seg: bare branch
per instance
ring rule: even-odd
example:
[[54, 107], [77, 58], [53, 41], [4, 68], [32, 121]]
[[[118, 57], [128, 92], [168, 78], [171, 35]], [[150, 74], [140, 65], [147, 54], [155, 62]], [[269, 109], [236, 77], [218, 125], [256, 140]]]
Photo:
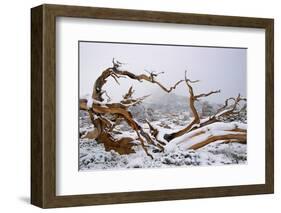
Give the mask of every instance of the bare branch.
[[187, 70], [185, 70], [185, 79], [186, 83], [196, 83], [200, 81], [198, 80], [191, 80], [187, 78]]
[[[195, 106], [195, 102], [198, 98], [205, 97], [206, 97], [213, 94], [218, 93], [221, 91], [219, 90], [210, 92], [205, 94], [195, 95], [194, 94], [193, 88], [191, 84], [193, 83], [197, 83], [199, 81], [197, 80], [193, 81], [187, 78], [187, 72], [185, 69], [185, 81], [187, 86], [189, 90], [189, 106], [192, 112], [194, 117], [192, 121], [184, 128], [176, 132], [168, 134], [165, 134], [164, 137], [165, 140], [170, 141], [177, 137], [181, 136], [186, 133], [195, 129], [196, 129], [203, 125], [200, 123], [200, 119], [199, 115]], [[215, 120], [215, 118], [213, 118], [213, 123]], [[206, 123], [207, 126], [207, 120], [205, 123]]]
[[144, 74], [136, 75], [132, 73], [125, 70], [121, 71], [122, 70], [116, 70], [115, 73], [121, 76], [126, 76], [134, 80], [137, 80], [141, 82], [144, 80], [149, 82], [157, 84], [158, 86], [166, 92], [169, 93], [176, 88], [179, 84], [183, 82], [183, 80], [181, 80], [175, 83], [175, 85], [169, 88], [167, 88], [164, 86], [158, 81], [154, 78], [158, 75], [156, 74], [151, 74], [148, 76]]
[[140, 103], [146, 98], [150, 96], [151, 95], [148, 95], [134, 99], [133, 100], [132, 96], [134, 92], [133, 87], [131, 86], [128, 91], [123, 97], [123, 101], [122, 99], [121, 102], [119, 103], [121, 103], [126, 107], [134, 106]]
[[149, 71], [145, 69], [144, 71], [146, 72], [151, 76], [156, 77], [160, 74], [164, 74], [164, 71], [156, 73], [158, 72], [154, 71]]
[[166, 143], [165, 143], [159, 139], [158, 140], [159, 130], [152, 125], [148, 120], [145, 120], [148, 125], [149, 126], [151, 135], [156, 139], [156, 141], [162, 145], [166, 145]]
[[161, 89], [168, 93], [169, 93], [177, 87], [184, 80], [181, 80], [175, 83], [172, 87], [168, 88], [164, 86], [158, 81], [155, 79], [155, 75], [161, 74], [163, 72], [157, 73], [153, 73], [149, 75], [142, 74], [138, 75], [136, 75], [128, 71], [124, 70], [119, 70], [120, 64], [120, 63], [115, 62], [114, 57], [112, 63], [113, 61], [114, 66], [112, 68], [108, 68], [102, 72], [102, 73], [95, 82], [93, 89], [92, 96], [93, 99], [97, 100], [102, 102], [104, 100], [101, 95], [102, 88], [107, 81], [107, 78], [111, 76], [116, 82], [116, 83], [120, 84], [118, 80], [118, 78], [125, 77], [127, 77], [131, 79], [139, 81], [139, 82], [146, 81], [157, 84]]
[[131, 98], [134, 92], [133, 87], [134, 86], [131, 86], [128, 91], [123, 97], [123, 99], [127, 99]]
[[215, 90], [217, 91], [211, 91], [208, 93], [203, 93], [195, 96], [195, 99], [198, 99], [203, 97], [207, 97], [213, 94], [219, 93], [222, 91], [218, 90]]
[[181, 136], [192, 129], [194, 126], [195, 125], [200, 123], [200, 120], [195, 104], [196, 99], [194, 93], [193, 88], [191, 85], [191, 83], [195, 83], [199, 81], [195, 80], [197, 81], [191, 81], [191, 80], [187, 78], [187, 71], [185, 71], [185, 81], [189, 91], [189, 97], [188, 102], [189, 100], [189, 106], [192, 112], [194, 117], [192, 121], [184, 128], [176, 132], [169, 134], [165, 134], [164, 137], [165, 140], [170, 141], [177, 137]]
[[104, 94], [107, 98], [107, 102], [110, 102], [112, 100], [110, 96], [108, 94], [106, 90], [104, 90], [100, 93], [103, 95]]
[[211, 136], [205, 140], [190, 147], [189, 149], [193, 149], [195, 150], [203, 147], [213, 142], [217, 141], [224, 140], [224, 142], [235, 142], [246, 143], [247, 141], [247, 135], [245, 134], [229, 134], [225, 135], [219, 135]]
[[143, 100], [150, 96], [151, 95], [148, 95], [134, 99], [130, 98], [132, 99], [125, 99], [120, 102], [125, 106], [123, 107], [126, 107], [127, 108], [131, 106], [134, 106], [141, 103]]
[[[217, 118], [221, 117], [228, 116], [231, 114], [236, 114], [238, 113], [239, 115], [240, 110], [238, 111], [236, 111], [238, 105], [239, 107], [239, 102], [242, 101], [246, 101], [247, 99], [243, 97], [242, 98], [240, 94], [237, 94], [239, 95], [235, 98], [231, 97], [231, 98], [226, 99], [225, 103], [217, 112], [217, 113], [213, 116]], [[233, 101], [234, 103], [231, 105], [229, 105], [229, 101]]]
[[114, 79], [117, 84], [120, 85], [119, 81], [117, 79], [118, 77], [114, 74], [112, 73], [110, 76]]

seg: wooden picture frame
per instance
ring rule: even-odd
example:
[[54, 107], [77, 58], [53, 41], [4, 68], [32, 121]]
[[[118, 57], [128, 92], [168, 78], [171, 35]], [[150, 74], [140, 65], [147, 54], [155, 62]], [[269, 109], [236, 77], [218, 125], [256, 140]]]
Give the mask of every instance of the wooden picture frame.
[[[273, 193], [274, 189], [274, 72], [274, 19], [208, 15], [164, 12], [118, 9], [73, 6], [53, 5], [45, 4], [31, 9], [31, 115], [31, 203], [42, 208], [92, 205], [139, 202], [173, 200], [196, 198], [202, 198]], [[266, 41], [265, 55], [266, 67], [266, 137], [260, 139], [266, 141], [265, 152], [266, 159], [265, 178], [265, 184], [233, 186], [210, 187], [204, 188], [177, 189], [150, 191], [140, 191], [116, 193], [88, 194], [61, 196], [56, 196], [56, 35], [56, 17], [64, 17], [117, 20], [169, 23], [202, 25], [235, 27], [258, 28], [265, 29]]]

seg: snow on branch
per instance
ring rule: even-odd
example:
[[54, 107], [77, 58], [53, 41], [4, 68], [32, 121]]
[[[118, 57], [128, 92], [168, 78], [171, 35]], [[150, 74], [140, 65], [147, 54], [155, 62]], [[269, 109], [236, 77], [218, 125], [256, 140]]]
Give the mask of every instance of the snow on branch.
[[[134, 141], [138, 141], [143, 149], [147, 156], [153, 158], [153, 153], [149, 153], [147, 147], [153, 147], [161, 152], [170, 147], [181, 144], [181, 146], [190, 149], [198, 149], [210, 143], [217, 141], [246, 143], [246, 127], [237, 125], [233, 123], [231, 124], [221, 122], [221, 117], [229, 117], [239, 112], [239, 102], [248, 100], [240, 95], [226, 99], [224, 105], [214, 114], [203, 120], [200, 119], [195, 103], [198, 99], [210, 96], [211, 95], [220, 93], [220, 89], [195, 95], [192, 85], [200, 80], [190, 80], [187, 76], [187, 71], [185, 71], [184, 80], [180, 80], [170, 87], [164, 86], [157, 78], [159, 74], [164, 74], [164, 72], [149, 71], [145, 70], [146, 73], [138, 74], [122, 69], [123, 64], [113, 58], [112, 61], [113, 66], [104, 70], [96, 80], [93, 87], [91, 107], [85, 100], [80, 100], [80, 109], [88, 112], [91, 120], [95, 128], [93, 132], [89, 133], [88, 136], [103, 144], [107, 150], [114, 150], [121, 154], [127, 154], [134, 153], [133, 145], [135, 145]], [[193, 115], [192, 121], [185, 127], [179, 130], [165, 134], [147, 120], [146, 122], [149, 128], [149, 132], [140, 124], [135, 120], [129, 109], [129, 107], [142, 103], [149, 95], [137, 98], [133, 98], [134, 92], [132, 85], [125, 94], [120, 102], [112, 103], [110, 96], [103, 88], [107, 81], [110, 77], [114, 79], [117, 84], [121, 83], [117, 80], [121, 78], [126, 78], [140, 82], [146, 81], [157, 85], [164, 91], [168, 93], [176, 89], [179, 84], [185, 82], [187, 89], [187, 100], [189, 108]], [[113, 130], [120, 122], [126, 122], [136, 135], [135, 137], [123, 137], [119, 140], [112, 134]], [[107, 102], [104, 102], [103, 96], [107, 96]]]

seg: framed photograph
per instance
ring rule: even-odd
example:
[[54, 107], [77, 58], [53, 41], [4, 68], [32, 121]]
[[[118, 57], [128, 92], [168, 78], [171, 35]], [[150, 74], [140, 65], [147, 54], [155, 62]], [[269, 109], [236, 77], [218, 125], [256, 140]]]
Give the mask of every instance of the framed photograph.
[[45, 4], [31, 9], [31, 88], [32, 104], [31, 177], [31, 204], [44, 208], [169, 200], [273, 193], [274, 189], [274, 30], [274, 19], [147, 11], [55, 5]]

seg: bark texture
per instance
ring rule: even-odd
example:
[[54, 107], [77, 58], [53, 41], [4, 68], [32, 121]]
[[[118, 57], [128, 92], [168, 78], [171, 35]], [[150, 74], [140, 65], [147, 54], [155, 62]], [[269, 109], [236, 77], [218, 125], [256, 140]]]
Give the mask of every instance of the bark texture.
[[[114, 150], [120, 154], [128, 154], [135, 153], [134, 146], [140, 145], [148, 156], [153, 158], [153, 153], [149, 153], [148, 147], [152, 147], [156, 151], [161, 152], [165, 150], [165, 145], [176, 138], [180, 137], [197, 129], [207, 126], [216, 122], [221, 122], [222, 118], [239, 114], [239, 103], [247, 100], [239, 95], [237, 97], [233, 97], [226, 99], [224, 104], [215, 114], [210, 116], [206, 119], [201, 120], [194, 103], [204, 97], [220, 93], [220, 90], [211, 91], [206, 93], [199, 94], [195, 94], [192, 85], [199, 82], [198, 80], [193, 81], [188, 78], [186, 71], [184, 80], [180, 80], [170, 87], [165, 87], [161, 82], [157, 80], [157, 76], [164, 73], [148, 72], [144, 74], [137, 75], [129, 71], [121, 69], [122, 63], [112, 59], [113, 66], [104, 70], [94, 83], [92, 94], [92, 103], [90, 107], [86, 99], [80, 99], [80, 110], [87, 111], [94, 126], [94, 130], [84, 134], [80, 137], [94, 139], [99, 143], [103, 143], [107, 151]], [[125, 78], [141, 82], [145, 81], [156, 85], [164, 91], [168, 93], [176, 89], [178, 85], [185, 81], [187, 87], [188, 95], [187, 101], [193, 116], [192, 120], [187, 126], [180, 130], [169, 134], [165, 134], [163, 139], [159, 137], [159, 130], [148, 121], [146, 121], [150, 131], [145, 131], [134, 118], [129, 110], [130, 107], [140, 104], [147, 96], [135, 98], [133, 96], [134, 92], [133, 87], [129, 88], [126, 94], [123, 95], [123, 100], [117, 103], [111, 102], [110, 94], [103, 89], [109, 78], [113, 78], [118, 85], [120, 78]], [[209, 137], [197, 143], [190, 147], [192, 149], [198, 149], [205, 146], [210, 143], [217, 141], [246, 143], [246, 129], [241, 129], [238, 128], [230, 130], [230, 134], [217, 135]], [[116, 132], [115, 127], [122, 122], [126, 122], [135, 133], [136, 137], [128, 137], [116, 138]], [[206, 131], [196, 133], [195, 137], [201, 134], [206, 134]]]

